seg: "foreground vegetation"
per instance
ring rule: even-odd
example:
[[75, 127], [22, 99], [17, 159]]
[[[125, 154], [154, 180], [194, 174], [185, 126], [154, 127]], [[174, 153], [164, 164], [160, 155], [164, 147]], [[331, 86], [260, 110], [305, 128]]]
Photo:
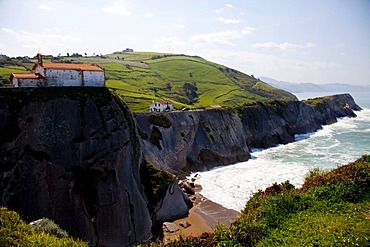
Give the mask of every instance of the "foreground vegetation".
[[[180, 109], [185, 107], [191, 109], [204, 108], [210, 105], [217, 105], [231, 107], [240, 106], [246, 103], [252, 103], [257, 101], [266, 102], [276, 100], [296, 100], [295, 96], [285, 91], [273, 87], [254, 77], [242, 73], [238, 71], [206, 60], [201, 57], [160, 53], [138, 52], [114, 52], [116, 53], [102, 56], [85, 57], [75, 55], [68, 57], [60, 57], [44, 56], [44, 62], [95, 63], [105, 68], [106, 80], [106, 85], [120, 95], [129, 106], [132, 111], [141, 112], [148, 111], [151, 100], [171, 100], [175, 104], [175, 108]], [[31, 68], [37, 59], [19, 58], [0, 59], [0, 86], [9, 85], [9, 77], [11, 73], [32, 73]]]
[[51, 246], [68, 247], [72, 246], [81, 247], [87, 247], [88, 243], [78, 240], [69, 237], [67, 233], [61, 229], [54, 223], [50, 220], [44, 219], [42, 224], [33, 227], [30, 225], [25, 223], [16, 212], [10, 211], [3, 207], [0, 207], [0, 246], [4, 247], [19, 246], [29, 247], [36, 246]]
[[355, 162], [338, 168], [329, 172], [323, 172], [319, 170], [314, 170], [309, 173], [302, 188], [297, 189], [287, 181], [281, 184], [275, 184], [264, 191], [257, 192], [248, 202], [240, 217], [227, 229], [220, 224], [212, 233], [205, 233], [200, 237], [181, 238], [165, 245], [160, 243], [151, 243], [147, 246], [370, 246], [370, 155], [361, 157]]

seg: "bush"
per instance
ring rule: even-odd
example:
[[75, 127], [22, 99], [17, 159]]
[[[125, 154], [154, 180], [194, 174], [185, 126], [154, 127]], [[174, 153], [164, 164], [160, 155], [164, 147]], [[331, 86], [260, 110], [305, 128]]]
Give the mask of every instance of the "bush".
[[51, 220], [46, 218], [45, 218], [32, 222], [31, 227], [36, 231], [34, 232], [39, 233], [44, 232], [55, 236], [59, 238], [66, 238], [68, 237], [68, 233], [62, 229], [56, 224]]
[[166, 115], [162, 113], [158, 114], [157, 113], [153, 113], [149, 115], [148, 120], [150, 124], [151, 124], [165, 128], [170, 128], [172, 125], [171, 121], [170, 121]]
[[54, 246], [67, 247], [71, 246], [82, 247], [87, 247], [88, 243], [68, 237], [68, 235], [64, 237], [58, 237], [54, 235], [48, 233], [43, 230], [36, 231], [29, 225], [24, 222], [16, 212], [10, 211], [4, 207], [0, 207], [0, 246], [4, 247], [19, 246]]

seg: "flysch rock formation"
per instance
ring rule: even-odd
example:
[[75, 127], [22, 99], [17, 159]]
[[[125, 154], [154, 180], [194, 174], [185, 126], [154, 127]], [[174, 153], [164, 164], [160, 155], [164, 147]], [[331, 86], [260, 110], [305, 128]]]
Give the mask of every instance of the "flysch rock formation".
[[158, 168], [164, 169], [174, 174], [184, 175], [192, 171], [197, 171], [248, 160], [251, 148], [266, 148], [279, 144], [294, 141], [294, 135], [317, 131], [322, 125], [335, 122], [338, 117], [355, 116], [354, 110], [360, 110], [351, 96], [347, 94], [334, 96], [323, 99], [314, 107], [302, 102], [295, 101], [282, 103], [257, 104], [236, 109], [220, 109], [200, 111], [176, 112], [153, 114], [136, 113], [133, 117], [127, 107], [106, 88], [8, 88], [0, 90], [0, 204], [20, 213], [25, 220], [29, 222], [45, 217], [53, 220], [71, 235], [90, 242], [90, 246], [132, 246], [150, 238], [153, 224], [163, 221], [172, 220], [187, 214], [190, 203], [179, 188], [176, 180], [168, 188], [166, 194], [154, 209], [154, 214], [149, 208], [140, 175], [145, 159]]
[[35, 88], [33, 89], [0, 89], [0, 204], [18, 212], [29, 222], [45, 217], [52, 219], [70, 234], [90, 242], [90, 246], [131, 246], [150, 238], [152, 222], [147, 206], [147, 201], [140, 180], [139, 169], [143, 159], [134, 119], [126, 106], [114, 99], [107, 88]]
[[317, 99], [320, 103], [315, 106], [301, 101], [275, 102], [266, 104], [259, 103], [234, 109], [220, 109], [200, 111], [155, 113], [159, 121], [150, 121], [154, 113], [137, 113], [135, 115], [145, 157], [156, 166], [178, 175], [185, 175], [192, 171], [202, 171], [218, 166], [249, 160], [251, 148], [266, 148], [281, 144], [285, 144], [293, 141], [296, 134], [310, 133], [320, 129], [322, 125], [334, 123], [341, 117], [356, 117], [354, 111], [361, 110], [349, 93]]

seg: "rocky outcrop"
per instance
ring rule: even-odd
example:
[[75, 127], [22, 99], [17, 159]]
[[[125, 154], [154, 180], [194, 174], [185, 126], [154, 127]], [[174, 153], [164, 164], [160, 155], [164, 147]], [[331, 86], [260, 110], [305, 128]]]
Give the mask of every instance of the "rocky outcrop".
[[177, 219], [182, 218], [187, 216], [189, 212], [189, 208], [191, 208], [192, 204], [190, 200], [180, 188], [176, 179], [175, 179], [174, 183], [169, 186], [166, 192], [165, 196], [158, 204], [154, 210], [155, 222], [161, 222], [172, 221]]
[[52, 219], [70, 234], [90, 242], [91, 246], [130, 246], [150, 238], [152, 225], [145, 195], [140, 181], [139, 170], [142, 163], [142, 154], [134, 120], [126, 106], [114, 98], [106, 88], [36, 88], [32, 89], [0, 89], [0, 204], [18, 212], [25, 217], [28, 222], [44, 217]]
[[[239, 117], [231, 110], [222, 110], [218, 111], [201, 111], [175, 112], [160, 114], [156, 114], [161, 117], [163, 122], [171, 122], [171, 126], [160, 124], [160, 121], [155, 121], [149, 122], [149, 117], [154, 114], [136, 114], [136, 118], [139, 130], [142, 138], [145, 157], [153, 164], [172, 173], [178, 173], [188, 172], [191, 170], [198, 170], [245, 160], [249, 158], [248, 148], [246, 145], [246, 136], [241, 134], [243, 131], [243, 127]], [[153, 138], [153, 136], [158, 136], [159, 131], [159, 138]]]
[[[259, 103], [231, 110], [232, 109], [180, 112], [135, 114], [145, 157], [156, 166], [176, 174], [186, 174], [190, 171], [197, 171], [248, 160], [251, 148], [266, 148], [280, 144], [284, 144], [294, 141], [294, 135], [313, 132], [319, 129], [325, 124], [336, 122], [338, 117], [353, 117], [357, 115], [352, 111], [361, 109], [349, 94], [343, 94], [302, 102], [298, 101], [276, 102], [265, 104]], [[157, 115], [158, 121], [149, 121]]]

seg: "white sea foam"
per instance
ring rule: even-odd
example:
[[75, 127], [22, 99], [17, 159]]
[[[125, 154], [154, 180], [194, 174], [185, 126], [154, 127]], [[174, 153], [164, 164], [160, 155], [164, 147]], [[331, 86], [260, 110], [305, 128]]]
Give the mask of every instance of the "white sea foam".
[[234, 209], [239, 211], [244, 208], [245, 204], [252, 194], [260, 189], [264, 189], [276, 182], [280, 183], [288, 180], [297, 187], [301, 186], [308, 171], [314, 167], [319, 167], [325, 169], [331, 169], [349, 162], [353, 161], [364, 154], [370, 154], [370, 108], [356, 113], [358, 118], [345, 118], [341, 119], [336, 123], [331, 125], [325, 126], [317, 132], [304, 135], [299, 135], [295, 137], [298, 141], [286, 145], [282, 145], [264, 150], [254, 149], [251, 155], [253, 158], [248, 161], [199, 173], [197, 181], [204, 188], [201, 192], [203, 195], [227, 208]]

